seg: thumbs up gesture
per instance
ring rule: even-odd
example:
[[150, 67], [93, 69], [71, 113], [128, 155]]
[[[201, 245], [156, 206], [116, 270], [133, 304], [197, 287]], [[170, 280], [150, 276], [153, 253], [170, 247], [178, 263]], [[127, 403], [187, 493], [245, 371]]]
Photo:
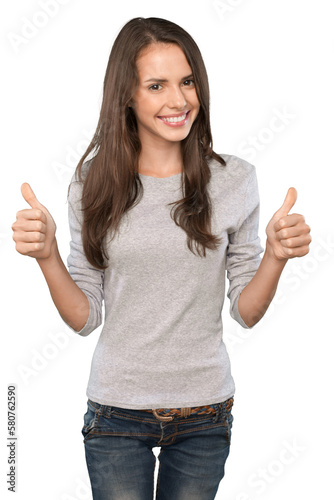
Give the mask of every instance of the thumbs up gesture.
[[267, 239], [266, 246], [266, 250], [277, 260], [281, 261], [292, 258], [306, 255], [309, 251], [309, 245], [312, 239], [310, 235], [310, 228], [305, 222], [304, 216], [299, 214], [289, 214], [297, 199], [297, 192], [295, 188], [290, 187], [283, 204], [275, 213], [266, 228]]
[[31, 256], [37, 259], [44, 259], [49, 257], [56, 246], [56, 240], [55, 235], [56, 229], [56, 225], [51, 215], [48, 211], [37, 199], [33, 191], [28, 183], [24, 183], [21, 187], [22, 196], [31, 208], [19, 211], [16, 215], [16, 221], [12, 224], [13, 238], [16, 243], [16, 250], [23, 255]]

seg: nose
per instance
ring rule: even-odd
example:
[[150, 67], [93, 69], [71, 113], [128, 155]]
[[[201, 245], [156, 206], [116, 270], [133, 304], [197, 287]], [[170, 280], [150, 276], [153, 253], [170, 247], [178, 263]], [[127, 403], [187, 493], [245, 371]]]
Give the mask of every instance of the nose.
[[176, 86], [171, 88], [169, 93], [168, 100], [168, 104], [170, 108], [174, 108], [181, 109], [185, 107], [187, 103], [187, 102], [181, 88], [178, 86]]

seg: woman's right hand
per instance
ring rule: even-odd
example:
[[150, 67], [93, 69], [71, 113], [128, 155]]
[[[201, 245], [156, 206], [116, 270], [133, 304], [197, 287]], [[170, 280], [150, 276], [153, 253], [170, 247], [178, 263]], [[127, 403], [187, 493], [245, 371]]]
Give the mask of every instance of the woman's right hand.
[[31, 207], [30, 209], [25, 209], [16, 213], [16, 221], [12, 224], [13, 238], [16, 244], [16, 250], [20, 253], [38, 259], [45, 259], [50, 257], [57, 246], [55, 235], [56, 229], [56, 225], [50, 213], [37, 199], [29, 184], [24, 182], [21, 187], [22, 194], [25, 200]]

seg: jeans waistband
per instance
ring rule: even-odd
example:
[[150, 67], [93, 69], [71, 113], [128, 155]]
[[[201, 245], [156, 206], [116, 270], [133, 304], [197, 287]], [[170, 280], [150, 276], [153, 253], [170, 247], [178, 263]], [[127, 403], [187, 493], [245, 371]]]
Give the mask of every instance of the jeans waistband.
[[[141, 410], [142, 411], [153, 413], [155, 417], [159, 420], [166, 421], [171, 421], [175, 416], [183, 418], [186, 418], [191, 415], [204, 415], [208, 414], [215, 415], [216, 413], [217, 404], [213, 404], [211, 405], [207, 405], [195, 407], [172, 408], [168, 408]], [[220, 404], [224, 406], [228, 411], [232, 407], [234, 398], [232, 397]]]
[[[153, 414], [158, 420], [165, 421], [172, 421], [176, 417], [186, 418], [195, 415], [211, 415], [218, 419], [220, 413], [229, 412], [233, 406], [234, 400], [234, 395], [225, 401], [214, 404], [194, 407], [174, 408], [145, 409], [143, 410], [134, 410], [140, 412], [147, 412]], [[91, 405], [102, 415], [110, 416], [113, 411], [114, 407], [101, 404], [88, 399]]]

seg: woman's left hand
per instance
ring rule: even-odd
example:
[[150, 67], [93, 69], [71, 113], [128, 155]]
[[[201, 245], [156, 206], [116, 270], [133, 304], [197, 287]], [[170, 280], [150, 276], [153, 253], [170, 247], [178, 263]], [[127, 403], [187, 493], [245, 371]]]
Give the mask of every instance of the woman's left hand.
[[310, 233], [310, 228], [305, 222], [304, 216], [299, 214], [289, 214], [289, 212], [294, 205], [297, 199], [297, 192], [295, 188], [289, 188], [287, 195], [282, 206], [273, 216], [266, 228], [267, 240], [266, 245], [266, 249], [273, 258], [279, 261], [283, 261], [291, 258], [305, 256], [309, 251], [309, 245], [312, 239]]

